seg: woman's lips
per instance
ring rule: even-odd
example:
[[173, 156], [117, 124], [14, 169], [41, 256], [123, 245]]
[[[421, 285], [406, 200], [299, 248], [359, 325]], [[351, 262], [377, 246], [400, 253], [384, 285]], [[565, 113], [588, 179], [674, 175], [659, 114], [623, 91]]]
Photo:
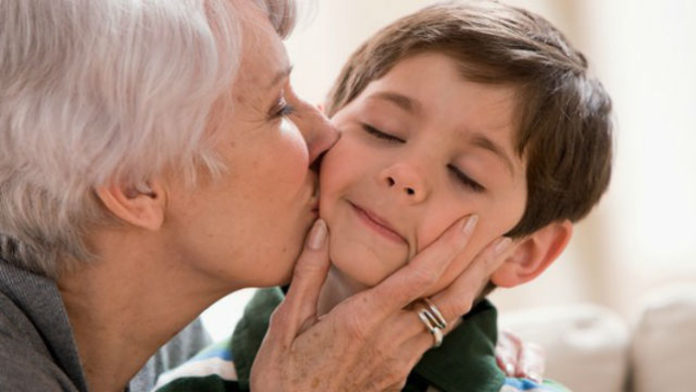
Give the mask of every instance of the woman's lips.
[[350, 203], [359, 218], [369, 227], [383, 236], [395, 242], [402, 244], [406, 242], [404, 238], [390, 227], [389, 227], [388, 223], [373, 213], [358, 206], [352, 203]]
[[313, 214], [318, 214], [319, 212], [319, 197], [318, 186], [315, 186], [311, 195], [310, 194], [309, 205], [310, 209]]

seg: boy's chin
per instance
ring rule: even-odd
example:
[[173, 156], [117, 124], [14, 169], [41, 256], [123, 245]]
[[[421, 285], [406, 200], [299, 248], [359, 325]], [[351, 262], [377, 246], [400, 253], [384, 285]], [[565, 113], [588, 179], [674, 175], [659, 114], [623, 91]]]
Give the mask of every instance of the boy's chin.
[[362, 257], [356, 256], [344, 258], [339, 257], [335, 259], [332, 255], [332, 273], [337, 274], [344, 283], [355, 289], [361, 290], [375, 286], [385, 279], [401, 267], [401, 262], [395, 266], [388, 265], [384, 260], [378, 260], [374, 257]]
[[333, 285], [337, 285], [346, 295], [350, 295], [367, 289], [373, 286], [356, 279], [351, 275], [346, 273], [337, 266], [332, 263], [329, 273], [329, 280]]

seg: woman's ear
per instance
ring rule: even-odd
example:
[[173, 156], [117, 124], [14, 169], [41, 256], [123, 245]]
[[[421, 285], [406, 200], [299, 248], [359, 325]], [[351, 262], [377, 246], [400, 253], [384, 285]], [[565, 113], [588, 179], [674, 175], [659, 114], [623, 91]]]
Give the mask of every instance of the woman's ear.
[[496, 286], [510, 288], [531, 281], [544, 271], [564, 250], [572, 235], [572, 223], [568, 220], [554, 222], [515, 242], [505, 254], [505, 261], [491, 276], [491, 280]]
[[121, 220], [132, 225], [145, 229], [154, 231], [159, 229], [164, 221], [166, 200], [164, 188], [158, 180], [139, 184], [135, 186], [125, 186], [113, 184], [96, 188], [95, 192], [97, 196], [101, 201], [106, 209]]

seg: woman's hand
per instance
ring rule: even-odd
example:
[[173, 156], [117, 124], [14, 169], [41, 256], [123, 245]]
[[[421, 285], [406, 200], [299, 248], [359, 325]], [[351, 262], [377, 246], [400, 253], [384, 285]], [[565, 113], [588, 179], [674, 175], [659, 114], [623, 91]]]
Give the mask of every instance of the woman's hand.
[[[468, 243], [476, 223], [476, 217], [462, 219], [447, 230], [437, 241], [417, 255], [411, 262], [376, 286], [347, 299], [321, 318], [316, 317], [317, 300], [329, 268], [326, 224], [320, 220], [316, 222], [308, 237], [306, 246], [295, 268], [292, 284], [285, 299], [272, 315], [268, 332], [254, 362], [251, 375], [252, 391], [371, 391], [400, 390], [410, 372], [425, 351], [433, 345], [433, 339], [413, 310], [403, 310], [412, 302], [424, 296]], [[468, 312], [481, 289], [499, 264], [496, 255], [503, 251], [508, 241], [497, 241], [480, 253], [462, 274], [445, 290], [432, 297], [446, 320], [453, 320]]]

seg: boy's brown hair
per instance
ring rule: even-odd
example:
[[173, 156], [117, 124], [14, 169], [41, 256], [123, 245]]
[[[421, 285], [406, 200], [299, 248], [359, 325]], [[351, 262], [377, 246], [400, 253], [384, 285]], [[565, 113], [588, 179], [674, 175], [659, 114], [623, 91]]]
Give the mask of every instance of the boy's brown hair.
[[451, 2], [434, 5], [396, 21], [380, 31], [354, 52], [341, 72], [328, 97], [326, 105], [328, 115], [332, 116], [358, 96], [369, 83], [382, 77], [398, 62], [409, 56], [425, 52], [441, 52], [458, 62], [463, 77], [473, 82], [515, 86], [518, 94], [517, 117], [519, 124], [514, 142], [516, 153], [527, 161], [527, 205], [521, 221], [505, 235], [516, 237], [530, 234], [552, 222], [568, 219], [574, 222], [586, 216], [607, 188], [611, 171], [612, 145], [611, 100], [599, 81], [589, 75], [586, 57], [570, 45], [564, 36], [546, 20], [525, 10], [490, 1], [480, 2]]

